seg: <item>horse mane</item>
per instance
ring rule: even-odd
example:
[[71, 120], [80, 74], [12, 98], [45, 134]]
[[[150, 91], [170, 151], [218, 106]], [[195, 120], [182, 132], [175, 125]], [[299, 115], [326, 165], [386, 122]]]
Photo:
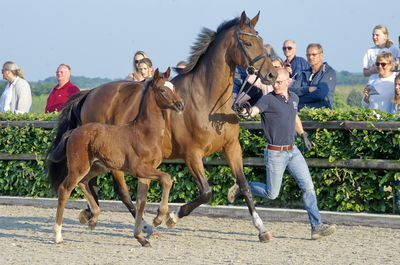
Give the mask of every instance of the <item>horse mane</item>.
[[220, 24], [216, 32], [207, 28], [203, 28], [196, 40], [194, 44], [191, 48], [190, 56], [188, 60], [188, 63], [186, 67], [182, 69], [181, 74], [185, 74], [193, 70], [202, 55], [206, 52], [208, 48], [211, 44], [216, 38], [219, 33], [225, 30], [230, 28], [235, 25], [239, 22], [239, 18], [237, 17], [231, 20], [227, 21]]
[[146, 82], [145, 80], [145, 87], [142, 93], [142, 95], [139, 106], [137, 115], [136, 116], [134, 119], [136, 122], [141, 115], [142, 111], [144, 107], [144, 103], [147, 96], [150, 85], [151, 80], [147, 80]]

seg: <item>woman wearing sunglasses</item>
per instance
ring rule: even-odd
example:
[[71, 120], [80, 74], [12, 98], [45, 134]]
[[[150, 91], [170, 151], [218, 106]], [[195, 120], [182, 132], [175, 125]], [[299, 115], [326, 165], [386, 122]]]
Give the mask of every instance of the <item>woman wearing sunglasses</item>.
[[127, 79], [130, 80], [140, 82], [145, 79], [144, 78], [139, 71], [138, 68], [139, 65], [144, 58], [149, 58], [147, 54], [143, 51], [138, 51], [134, 54], [133, 59], [133, 71], [132, 73], [128, 75]]
[[377, 55], [383, 52], [388, 52], [392, 53], [395, 62], [398, 62], [400, 58], [400, 50], [393, 43], [389, 38], [388, 29], [382, 25], [378, 25], [374, 27], [372, 35], [372, 39], [374, 43], [374, 46], [367, 50], [366, 54], [364, 55], [363, 64], [363, 72], [364, 76], [368, 77], [374, 74], [378, 73], [378, 69], [375, 65], [375, 60], [376, 62]]
[[384, 52], [376, 56], [377, 58], [375, 64], [378, 73], [372, 74], [369, 78], [367, 85], [364, 90], [364, 96], [361, 102], [363, 106], [368, 108], [381, 110], [388, 112], [392, 112], [392, 101], [394, 97], [394, 82], [396, 74], [393, 70], [394, 70], [394, 60], [392, 54], [389, 52]]

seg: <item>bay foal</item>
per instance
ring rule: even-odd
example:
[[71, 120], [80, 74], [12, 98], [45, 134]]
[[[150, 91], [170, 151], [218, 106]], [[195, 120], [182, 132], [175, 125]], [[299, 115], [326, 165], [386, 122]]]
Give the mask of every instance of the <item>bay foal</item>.
[[[158, 180], [163, 188], [161, 204], [157, 215], [153, 221], [154, 226], [161, 224], [168, 211], [168, 197], [172, 184], [171, 175], [156, 169], [162, 161], [162, 146], [166, 125], [165, 118], [169, 112], [163, 109], [172, 109], [178, 112], [183, 111], [183, 103], [180, 97], [175, 93], [173, 84], [169, 82], [170, 68], [165, 73], [161, 74], [156, 70], [153, 79], [146, 84], [141, 101], [139, 112], [134, 120], [125, 125], [109, 125], [98, 123], [90, 123], [68, 132], [64, 139], [57, 148], [61, 150], [66, 144], [66, 150], [68, 170], [68, 174], [58, 187], [58, 203], [55, 228], [55, 242], [59, 243], [63, 241], [61, 232], [62, 228], [62, 222], [65, 205], [73, 189], [79, 184], [88, 202], [93, 215], [92, 222], [96, 223], [100, 210], [95, 200], [88, 189], [88, 182], [95, 175], [90, 173], [92, 166], [103, 167], [109, 170], [120, 170], [147, 181], [139, 182], [139, 185], [148, 185], [150, 180]], [[134, 237], [144, 246], [151, 246], [141, 233], [141, 226], [148, 188], [137, 196], [136, 206], [137, 214], [135, 222]]]

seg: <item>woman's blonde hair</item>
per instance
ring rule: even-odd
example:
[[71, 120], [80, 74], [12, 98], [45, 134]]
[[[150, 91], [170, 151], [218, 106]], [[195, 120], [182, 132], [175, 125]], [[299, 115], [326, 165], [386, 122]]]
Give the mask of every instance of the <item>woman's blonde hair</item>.
[[386, 48], [388, 48], [392, 46], [393, 45], [393, 41], [389, 39], [389, 33], [387, 27], [383, 25], [378, 25], [374, 27], [373, 32], [376, 30], [381, 30], [384, 35], [386, 35], [387, 39], [385, 45]]
[[378, 53], [376, 60], [377, 63], [378, 61], [379, 60], [383, 59], [387, 61], [391, 64], [392, 68], [391, 66], [391, 71], [394, 71], [395, 67], [394, 59], [392, 53], [390, 52], [383, 52], [379, 54]]
[[145, 58], [149, 58], [147, 54], [143, 51], [137, 51], [134, 55], [132, 61], [133, 59], [133, 73], [137, 73], [138, 71], [135, 61], [135, 57], [138, 55], [142, 55]]
[[22, 69], [14, 62], [10, 61], [8, 61], [3, 64], [3, 68], [1, 69], [11, 71], [14, 75], [20, 77], [20, 78], [24, 78], [24, 73]]

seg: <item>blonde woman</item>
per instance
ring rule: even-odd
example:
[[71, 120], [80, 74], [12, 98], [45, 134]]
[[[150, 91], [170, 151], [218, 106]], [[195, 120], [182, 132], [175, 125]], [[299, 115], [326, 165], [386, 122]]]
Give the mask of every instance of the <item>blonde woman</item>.
[[364, 55], [363, 64], [363, 72], [364, 76], [368, 77], [374, 74], [378, 73], [378, 69], [375, 66], [375, 62], [378, 54], [385, 52], [390, 52], [393, 56], [395, 62], [398, 63], [400, 58], [400, 50], [393, 43], [389, 38], [389, 34], [388, 29], [382, 25], [378, 25], [374, 27], [372, 35], [372, 39], [374, 43], [374, 46], [367, 50], [366, 54]]
[[128, 75], [127, 79], [135, 81], [140, 82], [144, 80], [144, 78], [140, 73], [138, 69], [138, 66], [141, 61], [145, 58], [149, 58], [147, 54], [143, 51], [138, 51], [134, 54], [133, 59], [133, 71], [132, 73]]
[[14, 113], [23, 113], [30, 112], [32, 103], [31, 89], [29, 83], [23, 79], [24, 75], [22, 70], [16, 63], [9, 61], [4, 63], [2, 69], [3, 79], [8, 82], [2, 95], [0, 101], [0, 112], [10, 111]]
[[372, 74], [369, 78], [367, 85], [364, 90], [364, 96], [361, 102], [363, 106], [368, 108], [381, 110], [390, 113], [392, 112], [392, 101], [394, 97], [394, 92], [393, 87], [396, 74], [393, 70], [394, 70], [394, 62], [392, 54], [389, 52], [383, 52], [377, 56], [375, 65], [377, 69], [378, 73], [376, 74]]
[[153, 69], [153, 65], [150, 59], [149, 58], [145, 58], [141, 60], [138, 65], [138, 73], [140, 73], [143, 79], [138, 81], [143, 82], [148, 79], [152, 78], [154, 70]]
[[393, 113], [395, 113], [400, 114], [400, 73], [398, 73], [395, 78], [394, 83], [394, 97], [392, 101], [393, 105]]

